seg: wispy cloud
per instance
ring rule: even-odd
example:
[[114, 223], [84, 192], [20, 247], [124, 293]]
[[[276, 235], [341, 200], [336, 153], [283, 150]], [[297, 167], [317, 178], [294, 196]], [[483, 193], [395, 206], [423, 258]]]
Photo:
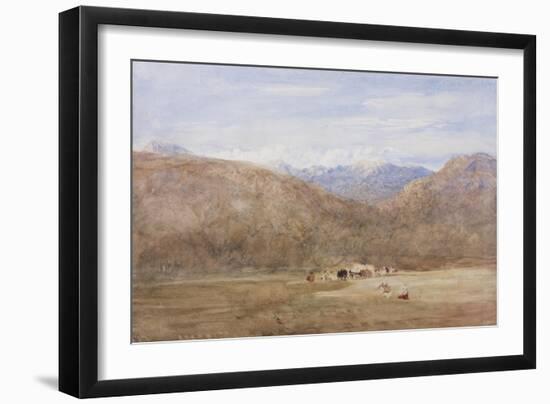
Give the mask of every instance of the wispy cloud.
[[262, 92], [267, 94], [279, 96], [296, 97], [306, 97], [319, 96], [325, 93], [331, 89], [327, 87], [303, 86], [298, 85], [276, 84], [273, 85], [269, 85], [258, 87], [258, 90]]
[[402, 164], [422, 164], [434, 169], [452, 154], [484, 152], [496, 155], [496, 79], [491, 79], [374, 73], [168, 63], [134, 62], [133, 92], [134, 145], [138, 148], [153, 139], [175, 142], [197, 153], [218, 157], [267, 163], [276, 160], [284, 160], [299, 167], [317, 164], [333, 165], [347, 164], [366, 159], [383, 159]]
[[378, 117], [388, 117], [406, 119], [420, 119], [431, 124], [444, 123], [451, 121], [456, 121], [483, 116], [495, 116], [496, 110], [496, 94], [477, 94], [473, 97], [472, 91], [456, 90], [452, 92], [445, 91], [434, 93], [407, 93], [381, 97], [372, 97], [363, 101], [363, 105], [369, 115], [374, 115]]
[[335, 148], [331, 149], [311, 148], [305, 150], [286, 145], [278, 144], [265, 146], [256, 149], [244, 149], [236, 148], [216, 151], [207, 153], [211, 157], [224, 159], [248, 161], [265, 165], [271, 165], [280, 162], [285, 162], [295, 167], [302, 168], [318, 165], [322, 165], [331, 167], [344, 164], [352, 164], [366, 160], [380, 159], [373, 149], [368, 146], [357, 147], [353, 149], [349, 148]]

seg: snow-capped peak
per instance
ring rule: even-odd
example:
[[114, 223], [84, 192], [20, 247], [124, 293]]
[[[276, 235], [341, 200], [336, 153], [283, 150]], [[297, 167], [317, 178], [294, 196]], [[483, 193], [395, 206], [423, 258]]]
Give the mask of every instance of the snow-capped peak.
[[194, 154], [192, 152], [179, 145], [175, 144], [167, 143], [157, 140], [153, 140], [146, 145], [143, 149], [143, 151], [159, 154], [166, 155], [190, 154]]
[[365, 172], [365, 173], [374, 171], [375, 170], [388, 164], [388, 163], [382, 160], [363, 160], [352, 164], [352, 169], [357, 170]]

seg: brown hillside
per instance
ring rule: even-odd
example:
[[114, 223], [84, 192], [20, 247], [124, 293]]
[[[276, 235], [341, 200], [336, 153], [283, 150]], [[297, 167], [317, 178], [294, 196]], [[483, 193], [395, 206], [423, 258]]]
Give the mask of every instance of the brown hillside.
[[406, 186], [404, 190], [392, 199], [379, 205], [391, 220], [392, 236], [388, 243], [392, 255], [408, 257], [418, 256], [431, 257], [438, 261], [454, 257], [496, 257], [496, 159], [486, 154], [475, 154], [470, 156], [463, 156], [452, 159], [438, 172], [428, 177], [414, 181]]
[[215, 273], [246, 269], [266, 269], [319, 267], [348, 262], [366, 262], [382, 265], [394, 264], [414, 269], [431, 268], [466, 259], [493, 259], [496, 254], [496, 160], [483, 154], [454, 158], [437, 173], [411, 183], [398, 195], [376, 208], [361, 202], [345, 200], [314, 185], [288, 175], [277, 173], [250, 163], [203, 158], [191, 155], [164, 156], [145, 152], [133, 152], [133, 266], [135, 275], [179, 277], [197, 273]]
[[133, 256], [134, 268], [137, 272], [185, 274], [200, 271], [222, 271], [234, 268], [271, 268], [316, 266], [337, 262], [344, 256], [356, 258], [367, 253], [367, 244], [374, 235], [369, 236], [366, 230], [380, 227], [378, 210], [365, 204], [346, 201], [317, 187], [290, 176], [277, 173], [249, 163], [202, 158], [189, 155], [166, 156], [150, 153], [134, 152], [133, 169]]

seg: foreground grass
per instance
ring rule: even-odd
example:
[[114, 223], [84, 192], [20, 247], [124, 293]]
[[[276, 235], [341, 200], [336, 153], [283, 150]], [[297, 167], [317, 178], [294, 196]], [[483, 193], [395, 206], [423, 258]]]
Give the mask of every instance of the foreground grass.
[[[496, 325], [496, 269], [489, 267], [479, 267], [420, 272], [403, 272], [385, 279], [392, 286], [393, 294], [387, 299], [375, 288], [381, 282], [380, 278], [344, 282], [338, 281], [308, 283], [294, 274], [235, 279], [216, 279], [149, 284], [135, 284], [133, 290], [133, 322], [132, 337], [135, 342], [282, 335], [446, 327]], [[410, 292], [410, 301], [397, 300], [397, 293], [404, 284]]]

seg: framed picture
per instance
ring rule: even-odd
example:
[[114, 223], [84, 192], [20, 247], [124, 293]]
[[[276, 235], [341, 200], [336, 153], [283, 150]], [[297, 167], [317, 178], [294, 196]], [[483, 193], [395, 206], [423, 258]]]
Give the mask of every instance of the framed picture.
[[60, 152], [59, 389], [78, 398], [480, 372], [534, 368], [536, 355], [535, 164], [535, 36], [526, 35], [174, 12], [79, 7], [59, 14]]

